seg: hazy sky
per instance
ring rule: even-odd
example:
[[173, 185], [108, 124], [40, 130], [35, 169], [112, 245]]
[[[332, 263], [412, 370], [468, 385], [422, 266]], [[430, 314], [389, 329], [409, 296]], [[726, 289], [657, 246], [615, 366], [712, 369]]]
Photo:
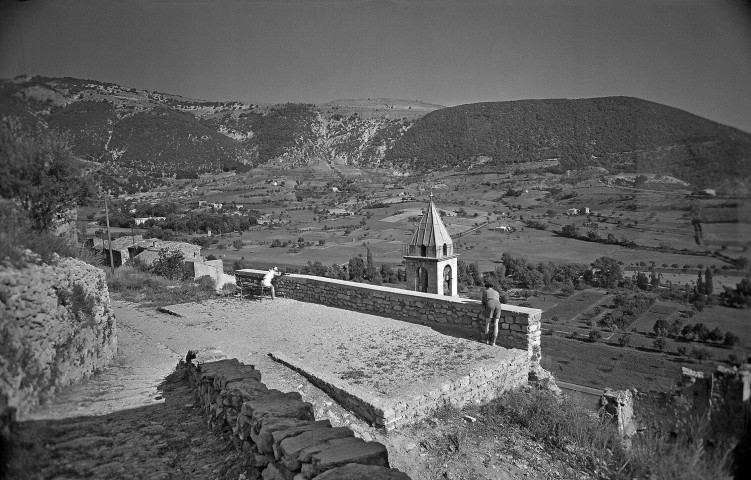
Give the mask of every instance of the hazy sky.
[[335, 99], [384, 97], [414, 99], [445, 105], [530, 98], [572, 98], [612, 95], [634, 96], [674, 106], [751, 132], [751, 12], [742, 2], [681, 0], [611, 1], [567, 1], [563, 0], [497, 1], [275, 0], [137, 1], [113, 0], [0, 0], [0, 77], [12, 77], [21, 73], [93, 79], [209, 100], [242, 100], [258, 102], [322, 102]]

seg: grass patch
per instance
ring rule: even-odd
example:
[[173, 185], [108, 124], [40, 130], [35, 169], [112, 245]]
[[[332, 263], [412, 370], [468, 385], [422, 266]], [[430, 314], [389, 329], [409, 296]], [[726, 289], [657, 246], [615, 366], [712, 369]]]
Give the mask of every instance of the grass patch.
[[128, 266], [124, 266], [117, 269], [114, 274], [107, 272], [107, 282], [109, 290], [116, 298], [150, 307], [156, 307], [189, 302], [200, 302], [212, 298], [216, 295], [214, 283], [203, 278], [197, 281], [189, 280], [171, 280]]
[[487, 425], [493, 432], [502, 433], [508, 424], [515, 424], [525, 429], [538, 441], [563, 454], [571, 455], [579, 466], [604, 478], [617, 479], [649, 478], [672, 479], [730, 479], [730, 453], [734, 445], [734, 439], [723, 438], [716, 432], [710, 432], [708, 422], [704, 420], [693, 420], [684, 422], [681, 428], [671, 432], [652, 430], [635, 435], [630, 449], [625, 448], [621, 443], [616, 427], [608, 419], [600, 417], [566, 400], [561, 401], [548, 392], [529, 389], [508, 392], [481, 408], [481, 413], [487, 420]]

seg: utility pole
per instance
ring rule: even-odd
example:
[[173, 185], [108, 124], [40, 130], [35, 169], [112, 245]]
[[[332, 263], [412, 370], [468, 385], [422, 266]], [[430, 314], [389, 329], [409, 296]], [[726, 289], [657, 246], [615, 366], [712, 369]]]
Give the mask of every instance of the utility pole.
[[107, 234], [109, 246], [108, 251], [109, 249], [109, 255], [111, 274], [114, 275], [114, 264], [112, 250], [112, 243], [110, 231], [110, 225], [109, 218], [107, 196], [108, 198], [108, 192], [104, 192], [105, 209]]

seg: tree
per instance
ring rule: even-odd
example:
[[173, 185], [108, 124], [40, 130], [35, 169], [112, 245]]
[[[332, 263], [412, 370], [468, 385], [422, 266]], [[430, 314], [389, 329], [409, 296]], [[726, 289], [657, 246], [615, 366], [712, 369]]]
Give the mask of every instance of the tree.
[[32, 133], [22, 132], [20, 125], [7, 118], [0, 121], [0, 197], [18, 201], [31, 220], [33, 228], [39, 231], [49, 231], [56, 218], [93, 195], [93, 188], [81, 172], [73, 157], [67, 139], [49, 131], [40, 130]]
[[589, 331], [588, 337], [591, 342], [595, 342], [599, 341], [602, 337], [602, 333], [599, 329], [594, 329]]
[[185, 278], [187, 272], [184, 266], [184, 254], [178, 250], [173, 250], [171, 251], [163, 247], [159, 252], [159, 256], [154, 262], [151, 267], [151, 272], [158, 275], [174, 280], [179, 280]]
[[239, 251], [243, 246], [243, 244], [242, 240], [238, 239], [235, 239], [232, 244], [233, 248], [234, 248]]
[[699, 269], [696, 284], [696, 293], [699, 294], [703, 294], [705, 289], [704, 284], [704, 282], [702, 276], [702, 271], [700, 270]]
[[727, 331], [725, 334], [723, 344], [729, 347], [731, 347], [735, 346], [740, 339], [739, 338], [739, 337], [730, 331]]
[[643, 290], [647, 290], [648, 289], [650, 285], [648, 277], [643, 272], [639, 272], [636, 277], [636, 285], [639, 289]]
[[688, 352], [688, 348], [685, 346], [679, 346], [676, 348], [676, 352], [681, 356], [687, 356]]
[[666, 336], [670, 327], [668, 321], [660, 317], [655, 323], [653, 327], [654, 332], [658, 336]]
[[667, 345], [667, 341], [664, 337], [660, 336], [661, 337], [657, 337], [653, 342], [653, 345], [655, 349], [659, 350], [661, 353], [665, 349]]
[[578, 227], [577, 228], [575, 224], [564, 225], [561, 231], [561, 234], [566, 237], [576, 238], [579, 237], [580, 233]]
[[365, 279], [372, 281], [374, 280], [377, 272], [375, 267], [371, 250], [367, 248], [366, 262]]
[[707, 349], [699, 347], [693, 347], [690, 353], [690, 357], [695, 359], [699, 361], [700, 363], [705, 359], [706, 359], [710, 357], [710, 353]]
[[366, 267], [365, 268], [365, 263], [361, 257], [354, 257], [349, 260], [348, 267], [349, 279], [356, 282], [362, 282], [364, 279]]
[[712, 295], [714, 290], [713, 281], [713, 273], [708, 266], [705, 271], [704, 293], [708, 295]]
[[707, 337], [707, 340], [714, 342], [722, 342], [725, 336], [724, 332], [717, 327], [716, 328], [710, 331]]
[[600, 284], [605, 287], [612, 288], [617, 287], [622, 278], [622, 270], [621, 266], [616, 259], [604, 256], [596, 260], [591, 265], [594, 271], [599, 271]]
[[631, 340], [630, 335], [629, 333], [624, 333], [618, 338], [618, 342], [620, 346], [625, 347], [629, 345]]

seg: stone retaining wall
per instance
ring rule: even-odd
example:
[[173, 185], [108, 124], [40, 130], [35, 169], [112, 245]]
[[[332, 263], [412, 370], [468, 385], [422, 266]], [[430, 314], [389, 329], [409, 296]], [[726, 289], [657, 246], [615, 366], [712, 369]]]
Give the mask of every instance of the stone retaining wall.
[[35, 405], [53, 397], [56, 390], [77, 381], [107, 365], [115, 355], [117, 347], [116, 325], [103, 270], [75, 259], [65, 258], [57, 261], [55, 265], [30, 265], [22, 269], [7, 267], [0, 268], [0, 393], [7, 396], [9, 406], [16, 408], [20, 419]]
[[528, 377], [528, 365], [523, 353], [516, 350], [505, 350], [503, 358], [495, 357], [472, 365], [465, 374], [457, 378], [445, 378], [440, 381], [418, 389], [408, 388], [395, 391], [386, 396], [381, 396], [373, 393], [372, 389], [350, 384], [336, 375], [312, 370], [305, 362], [280, 352], [269, 353], [273, 359], [297, 371], [343, 406], [371, 424], [389, 430], [421, 420], [442, 406], [450, 405], [459, 408], [471, 403], [478, 404], [486, 403], [495, 398], [502, 392], [526, 385]]
[[[368, 313], [401, 320], [459, 325], [479, 331], [485, 326], [484, 309], [479, 301], [366, 284], [306, 275], [292, 274], [275, 278], [276, 294], [297, 300]], [[540, 365], [541, 352], [540, 345], [540, 332], [541, 310], [504, 304], [500, 321], [497, 343], [502, 347], [526, 350], [530, 366], [530, 375], [534, 376], [542, 372]], [[258, 278], [267, 273], [261, 270], [239, 269], [236, 274]]]
[[298, 392], [285, 393], [268, 388], [261, 381], [261, 373], [251, 365], [245, 365], [235, 359], [201, 363], [201, 356], [183, 366], [188, 369], [188, 376], [199, 400], [208, 413], [210, 427], [220, 430], [230, 429], [235, 446], [244, 452], [246, 478], [250, 480], [301, 480], [305, 479], [328, 480], [360, 479], [409, 480], [407, 475], [389, 467], [387, 450], [381, 443], [361, 440], [348, 427], [333, 427], [328, 420], [315, 420], [312, 405], [302, 400]]

